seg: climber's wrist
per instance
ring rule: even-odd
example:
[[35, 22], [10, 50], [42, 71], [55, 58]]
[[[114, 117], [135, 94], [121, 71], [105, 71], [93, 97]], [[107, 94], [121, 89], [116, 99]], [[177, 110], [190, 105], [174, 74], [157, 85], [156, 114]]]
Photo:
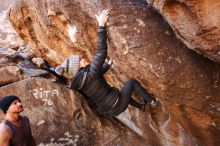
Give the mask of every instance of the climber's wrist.
[[100, 28], [101, 27], [105, 27], [105, 23], [99, 23]]

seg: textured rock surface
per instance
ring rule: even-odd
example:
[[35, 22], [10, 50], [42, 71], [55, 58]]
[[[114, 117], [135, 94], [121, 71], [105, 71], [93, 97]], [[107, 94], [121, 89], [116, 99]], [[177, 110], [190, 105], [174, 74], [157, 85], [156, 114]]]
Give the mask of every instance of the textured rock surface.
[[173, 29], [175, 33], [188, 47], [218, 63], [220, 62], [220, 0], [205, 0], [201, 1], [197, 0], [198, 1], [184, 0], [186, 1], [180, 0], [147, 0], [149, 4], [153, 5], [164, 17]]
[[0, 32], [0, 48], [9, 48], [18, 49], [19, 47], [24, 45], [24, 43], [18, 36], [10, 24], [10, 23], [6, 16], [7, 16], [7, 10], [13, 2], [15, 0], [0, 0]]
[[8, 9], [13, 2], [15, 0], [0, 0], [0, 5], [1, 3], [0, 8], [1, 10], [5, 10]]
[[[110, 1], [106, 0], [88, 1], [53, 1], [33, 0], [25, 1], [19, 0], [11, 9], [9, 14], [10, 20], [13, 26], [24, 41], [36, 48], [33, 52], [37, 55], [42, 57], [55, 65], [63, 60], [72, 54], [80, 54], [89, 60], [94, 52], [96, 45], [96, 32], [97, 26], [94, 15], [98, 12], [105, 8], [111, 9], [111, 18], [108, 25], [109, 39], [109, 54], [115, 61], [112, 69], [106, 77], [111, 84], [117, 87], [121, 87], [124, 82], [129, 78], [135, 78], [142, 82], [148, 91], [161, 101], [163, 112], [156, 112], [147, 110], [143, 112], [129, 107], [130, 114], [126, 116], [131, 118], [136, 127], [140, 128], [143, 134], [142, 137], [147, 144], [158, 146], [163, 145], [171, 146], [174, 145], [197, 145], [202, 146], [219, 144], [220, 128], [219, 116], [220, 106], [220, 66], [188, 49], [185, 45], [178, 40], [170, 27], [159, 14], [147, 5], [145, 0]], [[75, 36], [69, 37], [68, 32], [69, 28], [73, 32], [77, 32]], [[219, 44], [213, 42], [217, 47]], [[128, 145], [123, 143], [120, 145]]]
[[6, 85], [11, 83], [19, 81], [29, 77], [44, 76], [49, 74], [46, 71], [39, 69], [32, 64], [29, 60], [21, 56], [26, 56], [27, 53], [17, 52], [13, 50], [0, 48], [0, 75], [1, 73], [0, 82], [0, 86]]

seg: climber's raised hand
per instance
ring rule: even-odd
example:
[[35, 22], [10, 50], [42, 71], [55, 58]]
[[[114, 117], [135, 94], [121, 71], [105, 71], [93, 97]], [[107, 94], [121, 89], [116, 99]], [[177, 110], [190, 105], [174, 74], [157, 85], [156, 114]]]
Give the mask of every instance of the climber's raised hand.
[[95, 15], [98, 22], [99, 26], [101, 26], [105, 27], [107, 20], [108, 22], [109, 14], [109, 10], [103, 10], [99, 15]]

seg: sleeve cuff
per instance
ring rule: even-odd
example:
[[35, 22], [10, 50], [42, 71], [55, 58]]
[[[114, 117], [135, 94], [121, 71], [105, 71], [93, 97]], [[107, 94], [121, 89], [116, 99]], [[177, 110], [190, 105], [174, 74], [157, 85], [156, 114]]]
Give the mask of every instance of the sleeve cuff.
[[105, 27], [103, 26], [99, 26], [98, 29], [105, 29]]

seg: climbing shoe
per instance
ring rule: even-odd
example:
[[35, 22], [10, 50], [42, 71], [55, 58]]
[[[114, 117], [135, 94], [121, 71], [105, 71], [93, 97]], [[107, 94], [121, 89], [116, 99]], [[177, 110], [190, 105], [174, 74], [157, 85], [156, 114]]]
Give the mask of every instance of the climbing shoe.
[[156, 108], [157, 106], [157, 100], [154, 98], [153, 98], [150, 103], [150, 105], [152, 108]]

